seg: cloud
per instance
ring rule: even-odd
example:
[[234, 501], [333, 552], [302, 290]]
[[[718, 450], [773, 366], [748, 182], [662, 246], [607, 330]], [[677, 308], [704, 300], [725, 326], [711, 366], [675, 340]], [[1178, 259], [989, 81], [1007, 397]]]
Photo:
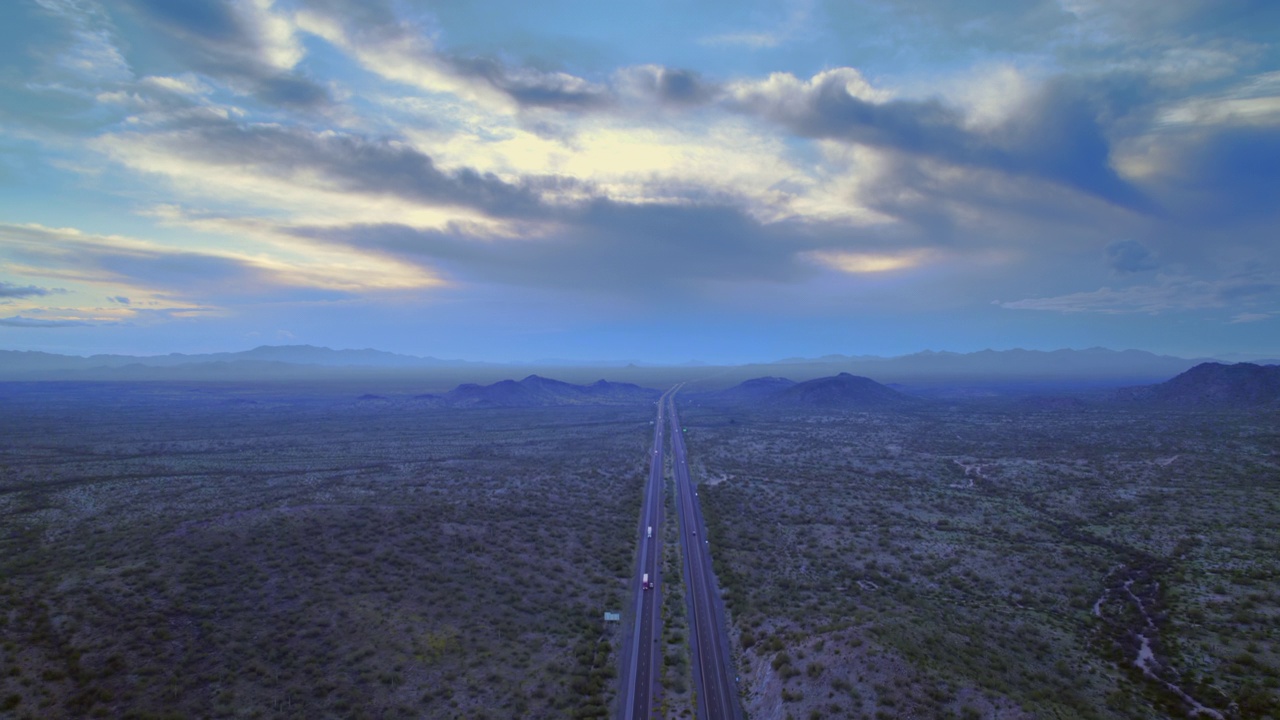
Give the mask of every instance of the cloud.
[[115, 28], [108, 16], [96, 2], [76, 0], [37, 0], [37, 4], [45, 11], [63, 20], [67, 25], [70, 37], [58, 58], [58, 64], [63, 68], [94, 82], [121, 82], [132, 78], [132, 71], [117, 45]]
[[[0, 169], [6, 180], [22, 178], [26, 167], [51, 167], [32, 182], [65, 182], [72, 171], [88, 193], [142, 215], [109, 221], [113, 227], [155, 224], [136, 238], [18, 225], [0, 226], [0, 257], [14, 292], [60, 285], [84, 318], [126, 318], [170, 306], [217, 313], [240, 304], [331, 302], [386, 309], [385, 298], [450, 299], [467, 319], [492, 317], [468, 299], [575, 296], [561, 311], [618, 300], [636, 306], [732, 296], [738, 310], [853, 312], [832, 297], [868, 297], [879, 288], [909, 288], [911, 298], [883, 296], [885, 308], [967, 301], [976, 287], [989, 297], [1013, 297], [1004, 307], [1066, 313], [1148, 314], [1210, 311], [1249, 319], [1275, 310], [1273, 240], [1276, 219], [1280, 80], [1264, 58], [1237, 37], [1198, 37], [1186, 3], [1146, 3], [1139, 13], [1081, 1], [1069, 16], [1052, 2], [1003, 13], [936, 0], [906, 11], [880, 3], [848, 12], [854, 32], [835, 32], [803, 2], [725, 25], [636, 31], [617, 47], [564, 50], [537, 24], [397, 0], [121, 0], [96, 15], [92, 0], [43, 0], [49, 8], [78, 13], [110, 72], [97, 76], [71, 70], [94, 53], [73, 51], [67, 16], [27, 9], [65, 36], [41, 57], [63, 91], [19, 89], [44, 134], [59, 118], [80, 128], [53, 141], [15, 139], [21, 157]], [[568, 37], [591, 24], [571, 22], [594, 10], [547, 8], [545, 19]], [[30, 293], [7, 301], [10, 315], [49, 320], [30, 307], [48, 300]], [[649, 42], [699, 39], [707, 46], [666, 50]], [[1054, 290], [1024, 289], [1051, 267]], [[740, 49], [779, 47], [804, 37], [784, 52], [749, 55]], [[304, 327], [306, 321], [281, 317], [269, 327]], [[1146, 35], [1139, 20], [1148, 11], [1158, 31]], [[860, 69], [827, 65], [830, 57], [861, 63]], [[531, 47], [543, 57], [526, 63], [517, 54]], [[42, 93], [64, 104], [48, 111]], [[1002, 42], [1014, 27], [1032, 31]], [[1229, 274], [1257, 271], [1249, 282]]]
[[753, 30], [735, 31], [705, 36], [698, 41], [703, 45], [717, 47], [730, 47], [739, 46], [754, 49], [774, 48], [793, 41], [802, 34], [809, 23], [813, 4], [811, 0], [791, 0], [785, 3], [787, 12], [783, 18], [762, 19], [762, 23], [770, 26], [769, 30]]
[[743, 46], [756, 49], [773, 48], [781, 44], [784, 39], [782, 33], [763, 31], [756, 32], [736, 32], [714, 35], [703, 38], [700, 42], [705, 45], [716, 46]]
[[271, 104], [303, 108], [324, 106], [331, 102], [328, 90], [296, 70], [306, 52], [288, 15], [274, 9], [272, 0], [244, 0], [232, 3], [221, 0], [188, 0], [181, 2], [166, 0], [126, 0], [133, 11], [164, 33], [169, 51], [196, 70], [221, 79], [233, 87]]
[[1235, 315], [1230, 321], [1232, 324], [1237, 324], [1257, 322], [1272, 319], [1278, 314], [1274, 312], [1248, 312]]
[[384, 78], [431, 92], [446, 92], [496, 110], [505, 106], [567, 110], [591, 109], [610, 105], [614, 98], [608, 87], [565, 72], [510, 65], [495, 57], [470, 56], [440, 51], [427, 30], [418, 24], [397, 16], [386, 3], [374, 1], [353, 3], [342, 0], [324, 0], [294, 15], [299, 28], [326, 41], [347, 53], [366, 69]]
[[741, 81], [728, 86], [730, 107], [777, 122], [799, 136], [869, 145], [951, 164], [990, 169], [1010, 174], [1031, 176], [1060, 184], [1132, 210], [1151, 212], [1154, 205], [1135, 187], [1120, 177], [1110, 165], [1110, 144], [1098, 117], [1103, 113], [1097, 99], [1066, 78], [1050, 82], [1029, 97], [1020, 112], [1012, 113], [1005, 121], [990, 129], [972, 128], [961, 110], [936, 99], [896, 99], [869, 84], [856, 69], [848, 68], [829, 69], [804, 82], [787, 73], [775, 73], [764, 81]]
[[875, 274], [914, 268], [926, 261], [928, 253], [922, 251], [915, 251], [895, 253], [878, 253], [835, 251], [815, 251], [808, 255], [815, 261], [839, 271], [851, 274]]
[[39, 297], [46, 296], [57, 293], [66, 293], [65, 289], [59, 288], [44, 288], [32, 285], [24, 286], [20, 286], [8, 282], [0, 281], [0, 298], [18, 298]]
[[615, 82], [624, 93], [667, 107], [686, 107], [702, 105], [712, 100], [719, 92], [719, 86], [704, 79], [700, 74], [689, 70], [670, 68], [658, 65], [643, 65], [621, 69], [616, 74]]
[[[238, 251], [223, 247], [201, 248], [178, 247], [117, 235], [94, 235], [71, 228], [54, 228], [32, 225], [0, 225], [0, 259], [28, 275], [58, 278], [80, 287], [129, 291], [112, 297], [114, 314], [166, 309], [189, 310], [248, 302], [333, 300], [358, 294], [392, 290], [418, 290], [440, 287], [444, 282], [424, 269], [395, 262], [367, 253], [359, 254], [314, 248], [307, 256], [260, 244], [251, 251]], [[71, 296], [101, 298], [101, 293], [69, 292]]]
[[464, 168], [447, 173], [437, 168], [432, 158], [404, 143], [332, 131], [320, 132], [265, 123], [245, 124], [211, 119], [176, 130], [146, 133], [119, 133], [102, 137], [97, 143], [110, 157], [132, 168], [185, 179], [206, 189], [224, 183], [231, 192], [243, 187], [246, 199], [265, 190], [268, 203], [310, 193], [347, 197], [323, 198], [340, 206], [367, 202], [355, 196], [396, 198], [430, 207], [475, 209], [496, 217], [537, 215], [539, 204], [538, 182], [534, 178], [519, 186]]
[[1218, 307], [1222, 304], [1215, 300], [1206, 283], [1192, 283], [1190, 287], [1172, 288], [1165, 286], [1140, 286], [1118, 289], [1104, 287], [1094, 291], [1072, 293], [1054, 297], [1028, 299], [997, 303], [1002, 307], [1010, 309], [1052, 311], [1063, 313], [1091, 313], [1112, 314], [1145, 313], [1153, 314], [1175, 310], [1202, 309], [1208, 307]]
[[211, 89], [194, 75], [189, 73], [180, 76], [150, 76], [142, 78], [139, 84], [145, 87], [152, 87], [163, 91], [180, 95], [197, 96], [209, 93]]
[[1280, 120], [1280, 109], [1276, 106], [1280, 97], [1280, 71], [1272, 70], [1241, 77], [1220, 91], [1198, 94], [1178, 99], [1163, 106], [1155, 118], [1158, 124], [1188, 124], [1192, 125], [1223, 124], [1276, 125]]
[[1280, 195], [1280, 174], [1275, 169], [1280, 166], [1280, 122], [1269, 126], [1249, 125], [1220, 126], [1187, 133], [1158, 133], [1153, 136], [1142, 160], [1148, 175], [1144, 183], [1163, 198], [1180, 222], [1193, 223], [1202, 227], [1224, 227], [1252, 221], [1274, 221], [1280, 217], [1280, 205], [1275, 201]]
[[491, 237], [482, 242], [456, 233], [420, 230], [398, 225], [367, 225], [321, 228], [294, 227], [299, 236], [359, 249], [374, 250], [439, 269], [460, 283], [544, 288], [602, 297], [650, 302], [666, 306], [680, 298], [700, 297], [722, 284], [793, 284], [815, 276], [820, 268], [805, 253], [855, 247], [860, 243], [843, 226], [817, 227], [787, 222], [761, 223], [737, 206], [718, 204], [631, 204], [597, 200], [585, 204], [560, 208], [554, 213], [555, 229], [538, 236]]
[[445, 57], [443, 62], [462, 78], [481, 79], [525, 107], [546, 107], [562, 109], [585, 109], [607, 105], [613, 101], [609, 89], [604, 86], [564, 72], [547, 72], [521, 67], [513, 68], [493, 58], [481, 57]]
[[3, 318], [0, 318], [0, 326], [22, 328], [60, 328], [86, 326], [92, 324], [88, 322], [72, 320], [48, 320], [32, 318], [17, 315]]
[[1234, 309], [1236, 317], [1253, 313], [1256, 308], [1280, 305], [1280, 282], [1259, 281], [1256, 277], [1244, 276], [1213, 280], [1199, 279], [1188, 276], [1159, 276], [1156, 283], [1119, 288], [1103, 287], [1095, 291], [1071, 293], [1065, 295], [994, 303], [1009, 309], [1050, 311], [1064, 313], [1131, 314], [1135, 313], [1152, 314], [1205, 310]]
[[1120, 273], [1134, 273], [1156, 269], [1157, 264], [1149, 249], [1136, 240], [1127, 239], [1115, 241], [1104, 248], [1108, 264], [1112, 269]]

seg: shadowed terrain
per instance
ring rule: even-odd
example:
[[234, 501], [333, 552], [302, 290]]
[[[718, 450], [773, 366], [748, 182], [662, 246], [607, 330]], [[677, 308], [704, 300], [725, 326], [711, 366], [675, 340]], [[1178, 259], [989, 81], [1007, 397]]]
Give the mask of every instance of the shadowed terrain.
[[1203, 363], [1163, 383], [1121, 391], [1120, 398], [1134, 401], [1184, 407], [1249, 408], [1280, 408], [1280, 366], [1243, 363], [1228, 365], [1217, 363]]
[[1254, 412], [1013, 401], [932, 405], [908, 413], [763, 406], [686, 405], [682, 416], [716, 565], [729, 608], [748, 711], [755, 717], [1159, 718], [1201, 711], [1201, 717], [1262, 718], [1280, 713], [1280, 504], [1280, 414]]
[[[0, 711], [14, 717], [604, 717], [617, 698], [618, 628], [601, 621], [604, 610], [624, 610], [652, 434], [653, 391], [625, 383], [572, 384], [535, 376], [429, 394], [407, 392], [401, 377], [390, 385], [52, 382], [0, 383]], [[1266, 395], [1273, 368], [1204, 365], [1160, 385], [1114, 393], [926, 401], [847, 373], [796, 383], [772, 376], [681, 399], [681, 417], [716, 570], [726, 601], [745, 707], [753, 717], [1157, 718], [1190, 714], [1243, 720], [1280, 713], [1280, 519], [1280, 417]], [[671, 582], [664, 608], [663, 705], [672, 711], [693, 706], [680, 587]], [[679, 557], [671, 551], [662, 559], [667, 577], [677, 577]]]
[[616, 689], [616, 631], [602, 622], [602, 611], [622, 609], [634, 543], [636, 515], [650, 444], [652, 405], [441, 411], [404, 399], [367, 400], [263, 386], [50, 383], [0, 385], [0, 714], [21, 718], [122, 717], [602, 717]]

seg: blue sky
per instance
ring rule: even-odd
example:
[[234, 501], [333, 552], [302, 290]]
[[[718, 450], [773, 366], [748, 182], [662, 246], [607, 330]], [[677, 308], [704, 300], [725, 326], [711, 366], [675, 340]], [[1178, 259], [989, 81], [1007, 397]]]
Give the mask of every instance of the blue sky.
[[0, 4], [0, 347], [81, 354], [199, 352], [298, 342], [488, 360], [544, 358], [739, 361], [832, 353], [899, 354], [924, 349], [1132, 347], [1175, 355], [1280, 355], [1280, 3], [1065, 0], [986, 2], [429, 2], [413, 0], [17, 0]]

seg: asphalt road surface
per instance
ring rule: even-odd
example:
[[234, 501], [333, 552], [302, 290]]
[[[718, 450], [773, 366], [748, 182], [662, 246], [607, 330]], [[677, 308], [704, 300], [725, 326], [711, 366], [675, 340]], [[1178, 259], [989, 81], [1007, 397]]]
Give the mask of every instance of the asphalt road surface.
[[[622, 652], [622, 702], [620, 716], [626, 720], [646, 719], [654, 715], [659, 685], [662, 650], [661, 637], [661, 580], [659, 571], [662, 554], [661, 533], [664, 453], [664, 405], [667, 399], [665, 394], [657, 404], [650, 474], [645, 493], [639, 532], [639, 547], [637, 568], [632, 583], [634, 609], [624, 636]], [[653, 589], [645, 589], [642, 580], [646, 573]]]
[[674, 392], [664, 397], [670, 422], [673, 460], [682, 552], [684, 558], [690, 630], [692, 668], [698, 702], [698, 718], [710, 720], [741, 720], [742, 714], [738, 699], [737, 678], [729, 648], [723, 604], [715, 580], [702, 517], [695, 489], [690, 479], [683, 433], [673, 400]]

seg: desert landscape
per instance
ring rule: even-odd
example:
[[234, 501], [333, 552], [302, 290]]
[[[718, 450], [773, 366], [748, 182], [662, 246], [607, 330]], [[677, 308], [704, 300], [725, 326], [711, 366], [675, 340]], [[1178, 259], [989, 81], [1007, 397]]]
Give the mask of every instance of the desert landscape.
[[616, 689], [616, 624], [604, 624], [602, 612], [622, 610], [650, 429], [650, 405], [458, 410], [433, 409], [428, 401], [297, 394], [293, 388], [70, 384], [2, 386], [0, 397], [0, 717], [603, 717]]
[[[13, 717], [604, 717], [619, 714], [621, 632], [628, 627], [638, 516], [651, 450], [655, 390], [607, 382], [577, 385], [534, 377], [433, 393], [375, 392], [282, 383], [13, 382], [0, 384], [0, 712]], [[1246, 365], [1199, 367], [1166, 383], [1104, 394], [947, 399], [911, 396], [849, 373], [802, 382], [770, 377], [678, 398], [691, 475], [706, 519], [706, 538], [724, 602], [743, 715], [754, 718], [1047, 718], [1272, 717], [1280, 708], [1280, 498], [1280, 413]], [[665, 505], [659, 716], [694, 717], [697, 711], [670, 457], [665, 458]]]

